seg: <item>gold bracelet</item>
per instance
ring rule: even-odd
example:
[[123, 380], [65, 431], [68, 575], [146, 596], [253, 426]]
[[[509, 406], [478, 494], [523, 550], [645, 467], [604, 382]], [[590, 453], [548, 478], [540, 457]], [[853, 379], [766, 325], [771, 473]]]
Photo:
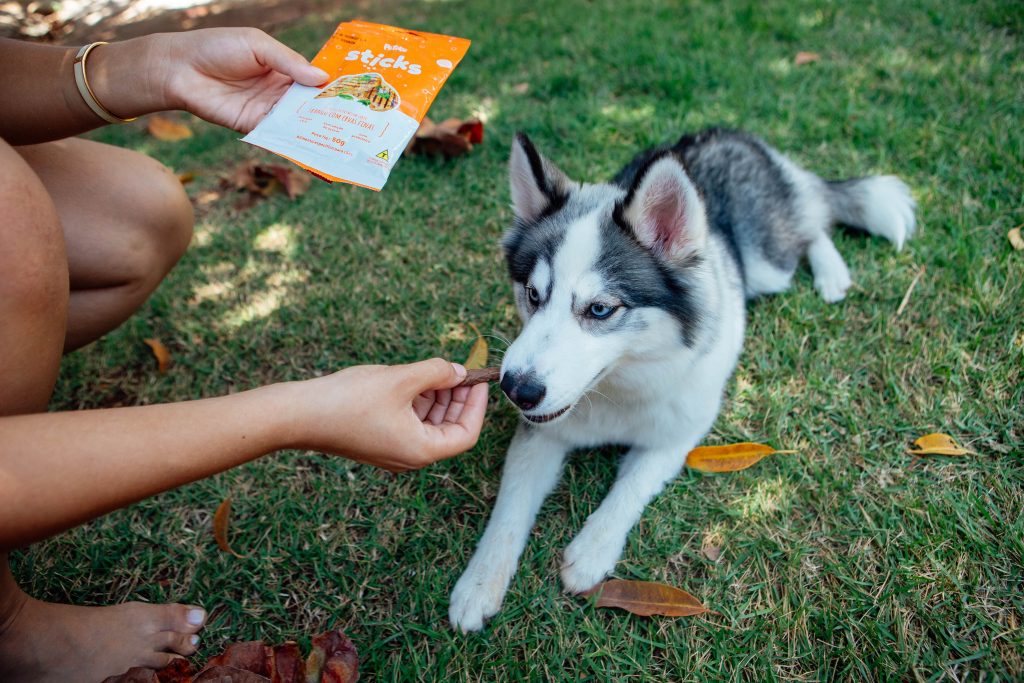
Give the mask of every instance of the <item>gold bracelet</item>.
[[78, 52], [74, 61], [74, 71], [76, 83], [79, 91], [86, 104], [97, 116], [109, 123], [116, 124], [121, 124], [135, 121], [137, 117], [125, 119], [116, 116], [99, 103], [89, 84], [86, 72], [86, 60], [91, 50], [100, 45], [106, 45], [106, 42], [99, 41], [83, 46]]

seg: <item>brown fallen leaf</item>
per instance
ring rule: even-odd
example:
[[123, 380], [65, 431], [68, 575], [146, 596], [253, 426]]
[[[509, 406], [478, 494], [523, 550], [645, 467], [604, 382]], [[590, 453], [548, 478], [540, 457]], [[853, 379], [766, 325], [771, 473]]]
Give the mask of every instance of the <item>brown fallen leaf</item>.
[[191, 130], [186, 124], [158, 115], [154, 115], [149, 118], [147, 125], [147, 129], [150, 135], [162, 141], [172, 142], [179, 141], [192, 137], [193, 134]]
[[458, 386], [472, 386], [480, 383], [497, 381], [500, 377], [500, 367], [495, 366], [478, 369], [467, 369], [467, 375], [464, 379]]
[[167, 372], [171, 363], [171, 354], [164, 344], [158, 340], [153, 338], [147, 338], [142, 341], [151, 348], [152, 352], [158, 363], [158, 372], [162, 374]]
[[306, 661], [306, 680], [324, 683], [356, 683], [359, 677], [357, 652], [351, 640], [338, 629], [315, 636], [311, 641], [312, 649]]
[[271, 683], [300, 683], [306, 679], [305, 663], [297, 643], [290, 641], [280, 645], [276, 645], [271, 648], [269, 669]]
[[712, 562], [717, 563], [721, 556], [721, 548], [714, 546], [707, 546], [701, 549], [701, 553], [705, 558]]
[[1014, 249], [1019, 251], [1024, 250], [1024, 236], [1022, 236], [1022, 226], [1014, 227], [1008, 232], [1007, 237], [1010, 243]]
[[796, 53], [794, 60], [794, 65], [799, 67], [800, 66], [819, 61], [821, 58], [820, 54], [814, 52], [800, 51]]
[[188, 172], [184, 172], [177, 175], [179, 182], [183, 185], [189, 184], [194, 181], [196, 177], [196, 173], [190, 171]]
[[313, 636], [310, 655], [304, 660], [297, 644], [290, 641], [280, 645], [267, 646], [261, 640], [230, 644], [222, 654], [212, 657], [199, 672], [195, 673], [190, 663], [184, 659], [176, 659], [167, 667], [158, 671], [142, 668], [134, 668], [123, 674], [107, 678], [103, 683], [356, 683], [359, 679], [357, 650], [351, 641], [338, 629]]
[[797, 452], [792, 450], [778, 451], [767, 445], [746, 442], [720, 446], [704, 446], [693, 449], [688, 455], [686, 461], [687, 466], [701, 471], [715, 473], [738, 471], [748, 468], [767, 456], [775, 454], [789, 454]]
[[261, 641], [245, 641], [238, 643], [231, 643], [222, 654], [210, 658], [201, 671], [221, 666], [232, 667], [265, 676], [271, 675], [268, 660], [270, 649]]
[[[192, 679], [190, 683], [269, 683], [271, 678], [236, 667], [222, 665], [205, 669]], [[302, 683], [302, 679], [294, 679], [296, 683]]]
[[937, 455], [958, 456], [971, 454], [976, 456], [976, 453], [959, 445], [951, 436], [941, 433], [933, 433], [921, 437], [913, 442], [917, 449], [908, 449], [907, 452], [914, 455]]
[[453, 118], [448, 119], [437, 125], [429, 117], [424, 117], [418, 129], [406, 147], [405, 154], [442, 155], [449, 158], [463, 155], [472, 150], [473, 145], [482, 143], [484, 135], [484, 127], [482, 121], [475, 119], [464, 120]]
[[478, 370], [483, 368], [487, 365], [489, 349], [486, 339], [480, 333], [478, 329], [473, 323], [469, 323], [469, 325], [477, 336], [477, 337], [463, 365], [469, 370]]
[[529, 89], [529, 83], [525, 82], [521, 82], [512, 86], [512, 91], [517, 94], [525, 94]]
[[[228, 541], [228, 532], [230, 520], [231, 504], [231, 497], [229, 496], [220, 504], [215, 513], [213, 523], [213, 528], [215, 539], [219, 548], [223, 551], [231, 554], [238, 558], [244, 557], [231, 548]], [[232, 647], [237, 647], [243, 645], [248, 645], [246, 642]]]
[[584, 593], [584, 595], [598, 595], [596, 607], [617, 607], [641, 616], [692, 616], [706, 613], [710, 611], [692, 595], [678, 588], [669, 585], [652, 582], [611, 579]]
[[306, 192], [311, 185], [313, 176], [300, 168], [275, 164], [262, 164], [250, 160], [237, 165], [224, 179], [224, 183], [237, 190], [244, 190], [249, 192], [253, 201], [261, 197], [267, 197], [277, 192], [284, 192], [289, 198], [294, 199]]

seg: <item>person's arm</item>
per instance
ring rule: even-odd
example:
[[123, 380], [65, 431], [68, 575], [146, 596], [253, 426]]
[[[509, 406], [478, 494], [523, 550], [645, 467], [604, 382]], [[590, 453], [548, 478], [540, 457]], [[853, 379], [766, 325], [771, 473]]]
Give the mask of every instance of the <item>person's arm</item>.
[[465, 368], [438, 359], [402, 366], [358, 366], [314, 380], [277, 384], [229, 396], [173, 404], [8, 417], [0, 418], [0, 554], [46, 537], [143, 498], [222, 471], [282, 448], [308, 449], [337, 454], [395, 471], [417, 468], [472, 448], [479, 436], [487, 401], [486, 385], [454, 388], [465, 375]]
[[[116, 117], [129, 118], [158, 111], [185, 109], [207, 120], [245, 133], [254, 127], [293, 82], [316, 86], [324, 82], [328, 74], [310, 65], [302, 56], [256, 29], [228, 28], [151, 35], [95, 47], [86, 62], [88, 80], [97, 100]], [[78, 47], [43, 46], [10, 39], [0, 40], [0, 137], [13, 145], [31, 144], [73, 136], [105, 124], [85, 103], [75, 83], [73, 64]]]

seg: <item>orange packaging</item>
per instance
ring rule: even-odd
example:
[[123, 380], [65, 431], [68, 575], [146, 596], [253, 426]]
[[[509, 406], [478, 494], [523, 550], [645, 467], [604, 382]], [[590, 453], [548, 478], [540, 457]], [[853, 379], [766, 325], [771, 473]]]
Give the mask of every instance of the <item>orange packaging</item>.
[[443, 84], [469, 48], [469, 40], [360, 21], [342, 22], [311, 63], [329, 73], [330, 81], [318, 88], [293, 84], [272, 110], [243, 140], [285, 157], [326, 180], [351, 183], [379, 191]]

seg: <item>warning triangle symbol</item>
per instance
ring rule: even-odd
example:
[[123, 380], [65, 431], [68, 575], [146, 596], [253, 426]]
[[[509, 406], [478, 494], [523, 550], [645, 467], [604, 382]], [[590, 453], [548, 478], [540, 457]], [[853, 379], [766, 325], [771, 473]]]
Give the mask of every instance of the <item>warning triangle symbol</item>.
[[389, 160], [389, 154], [387, 148], [376, 155], [377, 158], [384, 160]]

